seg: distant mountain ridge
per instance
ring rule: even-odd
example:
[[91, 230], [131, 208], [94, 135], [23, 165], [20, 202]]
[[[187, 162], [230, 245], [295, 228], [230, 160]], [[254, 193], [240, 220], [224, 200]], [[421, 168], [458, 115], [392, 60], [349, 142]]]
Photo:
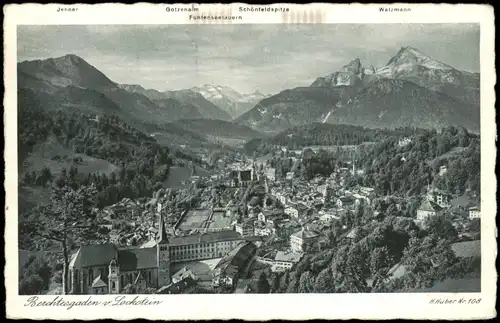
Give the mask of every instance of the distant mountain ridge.
[[177, 106], [177, 113], [173, 114], [175, 119], [198, 118], [202, 118], [226, 120], [230, 120], [231, 116], [225, 111], [221, 109], [198, 93], [191, 90], [169, 91], [160, 92], [160, 91], [152, 89], [146, 89], [139, 85], [135, 84], [118, 84], [119, 87], [130, 92], [142, 94], [159, 105], [165, 107], [170, 107], [174, 100], [180, 102], [182, 106]]
[[111, 115], [115, 114], [132, 124], [148, 123], [152, 124], [170, 122], [180, 119], [191, 118], [205, 118], [229, 120], [231, 117], [201, 95], [192, 91], [173, 91], [161, 92], [154, 90], [146, 90], [138, 85], [121, 85], [111, 80], [103, 73], [80, 57], [69, 54], [62, 57], [20, 62], [17, 64], [18, 76], [18, 89], [31, 89], [33, 97], [37, 99], [37, 104], [50, 110], [58, 110], [66, 108], [77, 108], [84, 113]]
[[26, 74], [57, 86], [66, 86], [70, 85], [80, 87], [95, 89], [109, 89], [117, 87], [116, 83], [112, 81], [100, 71], [88, 63], [83, 59], [73, 54], [69, 54], [58, 58], [51, 58], [43, 60], [25, 61], [18, 63], [17, 67], [19, 72]]
[[286, 90], [260, 101], [255, 107], [238, 118], [234, 121], [267, 132], [278, 132], [287, 128], [303, 124], [313, 123], [323, 119], [327, 116], [328, 111], [332, 110], [336, 102], [348, 95], [350, 88], [345, 86], [340, 86], [334, 89], [314, 87], [303, 87]]
[[293, 126], [315, 122], [341, 123], [371, 127], [400, 127], [439, 128], [445, 126], [464, 126], [474, 131], [479, 130], [479, 74], [460, 71], [446, 64], [436, 60], [411, 47], [403, 47], [382, 68], [364, 67], [358, 57], [336, 72], [317, 78], [311, 85], [309, 90], [298, 88], [284, 91], [260, 101], [253, 109], [237, 118], [237, 122], [262, 130], [274, 129], [278, 131]]
[[204, 97], [225, 111], [234, 118], [238, 117], [252, 108], [261, 100], [267, 97], [259, 91], [256, 91], [250, 94], [242, 94], [233, 89], [228, 86], [214, 85], [209, 85], [207, 84], [202, 87], [194, 87], [190, 89], [193, 91], [199, 93]]
[[374, 82], [359, 92], [355, 96], [339, 102], [334, 110], [325, 121], [331, 123], [338, 123], [358, 125], [374, 128], [393, 128], [413, 126], [421, 128], [439, 128], [445, 126], [460, 125], [473, 130], [478, 130], [479, 121], [479, 109], [471, 104], [465, 103], [440, 92], [432, 91], [408, 81], [393, 79], [381, 79]]

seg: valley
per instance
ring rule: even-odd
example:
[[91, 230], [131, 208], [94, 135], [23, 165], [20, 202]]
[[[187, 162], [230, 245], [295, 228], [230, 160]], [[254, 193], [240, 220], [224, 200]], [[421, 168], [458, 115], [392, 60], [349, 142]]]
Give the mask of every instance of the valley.
[[[18, 62], [18, 184], [19, 202], [20, 294], [62, 293], [77, 294], [112, 293], [366, 293], [423, 291], [449, 282], [472, 281], [470, 289], [475, 290], [480, 272], [474, 247], [480, 242], [481, 169], [480, 164], [479, 74], [461, 71], [409, 47], [403, 47], [381, 67], [365, 67], [359, 58], [328, 74], [314, 77], [309, 86], [298, 86], [274, 92], [266, 89], [239, 92], [228, 85], [207, 84], [178, 90], [152, 89], [139, 84], [147, 78], [124, 84], [115, 81], [75, 54], [41, 60]], [[114, 278], [100, 268], [116, 267], [115, 254], [123, 274]], [[81, 266], [98, 254], [103, 256], [103, 263]], [[463, 245], [472, 246], [467, 254], [459, 250]], [[81, 284], [73, 278], [85, 274]]]

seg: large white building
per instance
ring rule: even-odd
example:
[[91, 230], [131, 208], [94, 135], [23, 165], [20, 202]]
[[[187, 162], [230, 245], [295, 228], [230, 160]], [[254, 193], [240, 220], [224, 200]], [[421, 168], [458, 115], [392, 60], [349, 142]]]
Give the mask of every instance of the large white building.
[[241, 223], [237, 223], [235, 226], [235, 231], [244, 237], [253, 236], [254, 234], [254, 221], [252, 220], [248, 220]]
[[433, 189], [434, 190], [430, 190], [427, 194], [427, 199], [434, 202], [442, 208], [446, 208], [450, 206], [451, 198], [452, 200], [452, 195], [446, 192], [441, 190]]
[[319, 235], [316, 232], [302, 228], [303, 229], [295, 233], [290, 236], [290, 242], [291, 250], [294, 252], [304, 252], [307, 248], [307, 247], [312, 245], [319, 239]]
[[271, 267], [272, 272], [280, 272], [290, 270], [300, 261], [303, 256], [303, 253], [299, 252], [295, 252], [289, 251], [288, 252], [278, 251]]
[[473, 220], [474, 219], [479, 219], [481, 218], [481, 214], [480, 207], [476, 206], [469, 208], [469, 219]]
[[288, 207], [284, 209], [284, 213], [288, 215], [293, 218], [298, 218], [299, 214], [297, 208], [293, 207]]

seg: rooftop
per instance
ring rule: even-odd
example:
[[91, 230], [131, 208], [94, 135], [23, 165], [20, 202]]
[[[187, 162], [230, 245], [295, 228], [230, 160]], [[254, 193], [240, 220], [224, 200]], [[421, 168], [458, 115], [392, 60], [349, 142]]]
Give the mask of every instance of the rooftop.
[[160, 294], [178, 294], [182, 292], [188, 288], [196, 285], [198, 283], [193, 278], [189, 277], [186, 278], [176, 283], [160, 288], [157, 293]]
[[437, 212], [441, 210], [442, 209], [439, 205], [432, 201], [426, 199], [421, 205], [418, 210], [420, 211]]
[[119, 250], [118, 255], [118, 262], [121, 270], [127, 271], [134, 270], [153, 268], [157, 267], [157, 252], [156, 248], [130, 248]]
[[114, 244], [108, 243], [103, 244], [81, 246], [77, 252], [73, 256], [70, 262], [70, 267], [83, 267], [104, 266], [108, 266], [112, 259], [116, 258], [118, 254], [118, 249]]
[[240, 172], [241, 180], [244, 181], [250, 181], [251, 179], [251, 171], [249, 170], [245, 170]]
[[108, 286], [102, 279], [100, 275], [99, 276], [95, 278], [93, 282], [91, 287], [94, 288], [106, 287]]
[[256, 248], [255, 244], [251, 242], [243, 242], [233, 249], [223, 258], [220, 261], [215, 267], [215, 269], [219, 269], [225, 272], [228, 268], [231, 271], [239, 268], [243, 266], [247, 260], [251, 258], [255, 254]]
[[302, 257], [303, 255], [303, 253], [295, 252], [288, 252], [278, 251], [275, 258], [275, 261], [280, 261], [287, 262], [298, 263]]
[[318, 235], [316, 232], [308, 230], [305, 230], [306, 229], [302, 228], [303, 229], [291, 235], [294, 237], [296, 237], [302, 239], [309, 239], [317, 237]]
[[358, 233], [358, 228], [356, 227], [354, 228], [348, 233], [346, 237], [352, 239], [356, 238], [356, 237]]
[[173, 246], [188, 245], [204, 243], [208, 243], [224, 241], [237, 240], [243, 240], [243, 237], [238, 233], [234, 231], [230, 230], [225, 230], [223, 231], [209, 232], [205, 233], [192, 235], [181, 237], [172, 237], [170, 240], [170, 245]]

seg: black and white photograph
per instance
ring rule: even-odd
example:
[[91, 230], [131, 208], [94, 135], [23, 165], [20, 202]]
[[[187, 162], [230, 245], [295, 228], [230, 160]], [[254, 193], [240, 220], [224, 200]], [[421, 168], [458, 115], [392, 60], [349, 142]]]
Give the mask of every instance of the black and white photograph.
[[18, 295], [163, 294], [406, 293], [481, 293], [481, 216], [495, 216], [481, 211], [481, 174], [480, 25], [459, 23], [433, 24], [398, 24], [87, 25], [21, 25], [17, 27], [18, 224]]

